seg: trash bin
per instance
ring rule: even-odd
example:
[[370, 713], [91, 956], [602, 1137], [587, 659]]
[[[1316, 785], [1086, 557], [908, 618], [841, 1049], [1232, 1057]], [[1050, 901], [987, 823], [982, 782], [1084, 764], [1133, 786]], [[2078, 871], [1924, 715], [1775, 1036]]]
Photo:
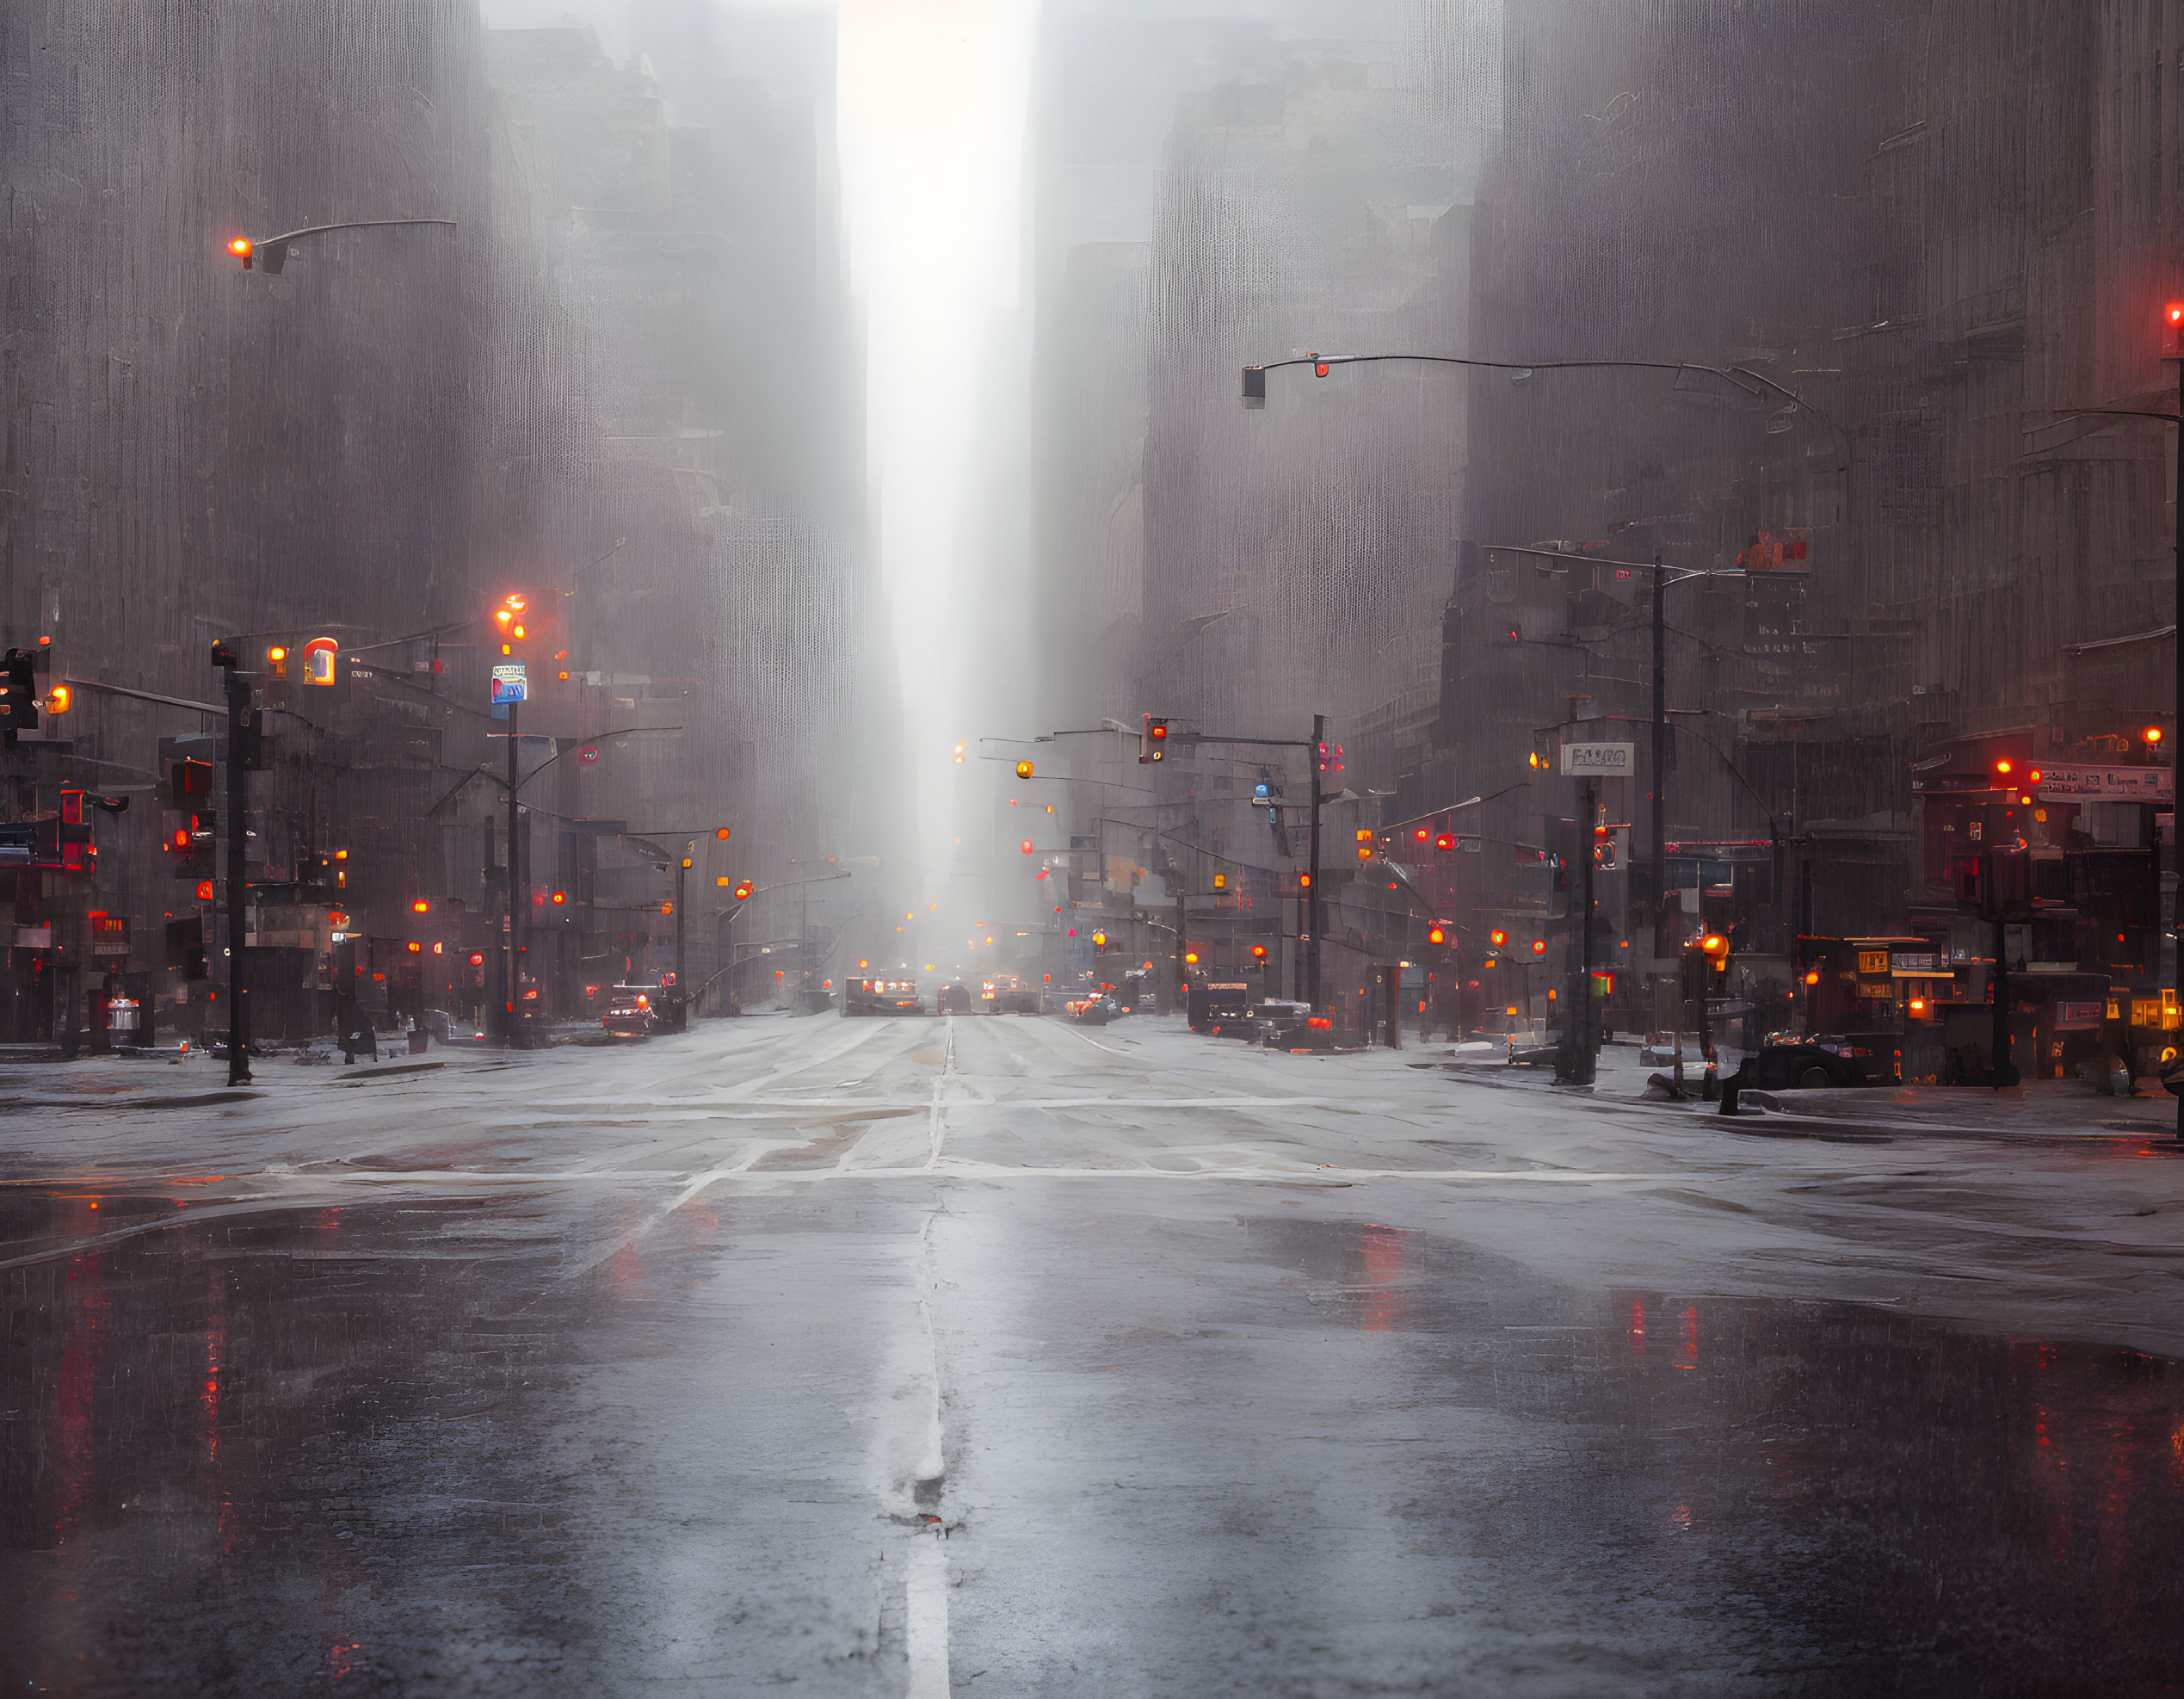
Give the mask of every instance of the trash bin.
[[427, 1052], [429, 1042], [429, 1033], [423, 1028], [414, 1028], [408, 1033], [409, 1052], [411, 1055], [422, 1055]]

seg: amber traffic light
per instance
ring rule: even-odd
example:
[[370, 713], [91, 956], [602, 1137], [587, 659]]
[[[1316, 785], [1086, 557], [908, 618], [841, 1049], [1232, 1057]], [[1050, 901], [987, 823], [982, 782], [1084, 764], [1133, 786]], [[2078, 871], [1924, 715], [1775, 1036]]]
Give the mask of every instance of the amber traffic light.
[[1434, 945], [1442, 945], [1447, 942], [1445, 929], [1437, 925], [1429, 929], [1427, 936], [1428, 943]]
[[2162, 740], [2163, 735], [2162, 729], [2158, 726], [2150, 725], [2144, 728], [2143, 735], [2145, 742], [2150, 745], [2157, 744]]
[[228, 251], [240, 262], [242, 269], [251, 270], [255, 244], [246, 236], [238, 235], [229, 241], [226, 245]]
[[418, 914], [424, 914], [429, 912], [429, 904], [428, 899], [420, 899], [413, 900], [410, 905], [412, 911]]
[[1029, 780], [1034, 776], [1034, 765], [1030, 760], [1021, 760], [1015, 763], [1015, 775], [1021, 780]]

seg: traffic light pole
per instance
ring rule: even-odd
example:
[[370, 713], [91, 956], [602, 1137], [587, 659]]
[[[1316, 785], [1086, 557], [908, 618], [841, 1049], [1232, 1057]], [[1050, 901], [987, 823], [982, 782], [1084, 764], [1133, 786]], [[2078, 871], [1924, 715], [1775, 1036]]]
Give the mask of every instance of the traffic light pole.
[[244, 731], [251, 692], [247, 676], [239, 670], [238, 655], [222, 645], [214, 646], [213, 664], [225, 669], [227, 716], [227, 800], [226, 884], [229, 1017], [229, 1086], [233, 1087], [252, 1083], [248, 1057], [249, 1031], [245, 961], [247, 888], [246, 847], [247, 771], [244, 757]]
[[684, 853], [676, 858], [674, 883], [675, 933], [675, 970], [677, 1000], [687, 1010], [686, 944], [686, 887], [688, 867], [694, 849], [694, 843], [686, 844]]
[[1308, 758], [1311, 786], [1309, 861], [1310, 887], [1308, 905], [1309, 924], [1307, 1000], [1316, 1013], [1322, 1008], [1321, 950], [1321, 825], [1323, 791], [1320, 781], [1321, 751], [1324, 738], [1325, 716], [1315, 714]]
[[518, 736], [520, 701], [508, 702], [507, 896], [508, 906], [506, 1042], [509, 1048], [520, 1047], [521, 992], [520, 973], [521, 953], [520, 928], [522, 905], [518, 899], [520, 853], [518, 823], [519, 742]]
[[1666, 952], [1665, 795], [1667, 760], [1666, 665], [1665, 661], [1665, 592], [1668, 584], [1660, 550], [1657, 549], [1653, 565], [1652, 658], [1651, 803], [1650, 850], [1653, 886], [1654, 955], [1657, 959]]

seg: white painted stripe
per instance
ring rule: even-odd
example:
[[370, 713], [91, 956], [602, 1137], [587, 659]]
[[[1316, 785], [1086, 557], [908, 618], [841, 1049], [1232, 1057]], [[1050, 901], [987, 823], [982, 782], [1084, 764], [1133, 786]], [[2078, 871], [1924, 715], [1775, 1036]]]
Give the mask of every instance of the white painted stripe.
[[908, 1565], [905, 1616], [909, 1699], [949, 1699], [951, 1690], [948, 1635], [947, 1562], [946, 1543], [932, 1535], [921, 1535], [914, 1539]]

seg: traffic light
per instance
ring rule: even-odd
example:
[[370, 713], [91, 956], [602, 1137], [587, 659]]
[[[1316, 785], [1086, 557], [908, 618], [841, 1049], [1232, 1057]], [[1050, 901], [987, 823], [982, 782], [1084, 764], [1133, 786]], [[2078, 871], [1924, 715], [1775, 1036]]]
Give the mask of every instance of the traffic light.
[[1456, 847], [1456, 838], [1453, 833], [1441, 833], [1437, 836], [1434, 841], [1434, 847], [1437, 851], [1451, 851]]
[[20, 732], [35, 729], [38, 724], [34, 675], [36, 658], [33, 651], [22, 648], [9, 648], [0, 664], [0, 733], [4, 735], [5, 746], [15, 747]]
[[1445, 928], [1436, 924], [1428, 930], [1427, 936], [1429, 944], [1439, 946], [1447, 943], [1447, 933]]
[[1222, 872], [1216, 872], [1212, 876], [1212, 887], [1217, 891], [1225, 890], [1226, 886], [1226, 874]]
[[226, 247], [228, 252], [240, 262], [241, 269], [245, 271], [252, 270], [255, 244], [248, 236], [238, 235], [227, 241]]
[[1158, 763], [1163, 759], [1169, 732], [1169, 720], [1147, 714], [1142, 715], [1141, 745], [1138, 760], [1140, 764]]
[[1490, 933], [1490, 942], [1492, 947], [1497, 949], [1503, 948], [1507, 944], [1508, 936], [1505, 930], [1501, 929], [1494, 929]]
[[1033, 763], [1028, 760], [1021, 760], [1015, 763], [1015, 775], [1021, 780], [1031, 780], [1034, 775]]
[[1547, 946], [1545, 940], [1534, 938], [1531, 945], [1532, 954], [1535, 956], [1543, 956], [1545, 953]]
[[1035, 847], [1033, 841], [1030, 839], [1024, 839], [1021, 841], [1020, 849], [1021, 853], [1027, 856], [1033, 855]]
[[2144, 730], [2143, 736], [2145, 742], [2150, 747], [2158, 745], [2163, 739], [2163, 730], [2159, 725], [2149, 725]]
[[302, 654], [304, 683], [310, 686], [331, 687], [337, 683], [338, 644], [335, 639], [321, 636], [305, 644]]
[[747, 899], [752, 893], [755, 887], [752, 881], [747, 879], [740, 881], [735, 886], [732, 894], [738, 901]]
[[1268, 955], [1268, 948], [1262, 944], [1255, 944], [1251, 947], [1251, 953], [1255, 961], [1264, 961]]
[[72, 707], [72, 688], [63, 683], [50, 685], [44, 703], [45, 713], [50, 717], [66, 714]]

